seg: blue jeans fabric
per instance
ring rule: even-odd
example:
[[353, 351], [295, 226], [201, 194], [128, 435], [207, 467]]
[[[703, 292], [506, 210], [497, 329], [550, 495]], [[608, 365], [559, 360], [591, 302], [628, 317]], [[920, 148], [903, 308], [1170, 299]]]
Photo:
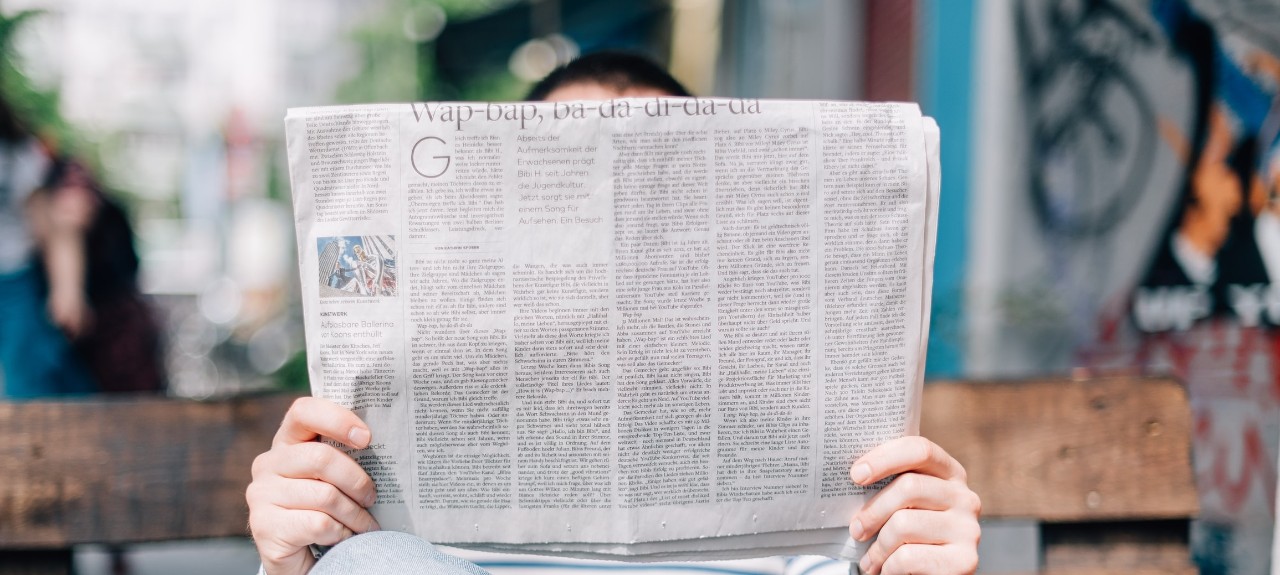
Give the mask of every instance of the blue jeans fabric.
[[351, 537], [327, 551], [310, 572], [310, 575], [490, 575], [487, 571], [468, 561], [443, 553], [431, 544], [416, 536], [395, 531], [375, 531]]
[[57, 395], [90, 393], [94, 390], [92, 379], [71, 348], [64, 334], [50, 320], [47, 309], [47, 300], [41, 292], [39, 280], [34, 270], [28, 269], [0, 275], [0, 363], [3, 379], [0, 383], [0, 398], [25, 399]]

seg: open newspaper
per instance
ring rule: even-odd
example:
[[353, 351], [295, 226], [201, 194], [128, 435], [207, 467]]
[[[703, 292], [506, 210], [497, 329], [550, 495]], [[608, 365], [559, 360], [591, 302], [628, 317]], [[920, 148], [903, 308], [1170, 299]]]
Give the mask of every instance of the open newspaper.
[[876, 444], [918, 430], [939, 185], [937, 127], [913, 105], [818, 101], [650, 98], [568, 103], [425, 103], [291, 109], [286, 120], [312, 392], [354, 409], [373, 428], [373, 446], [350, 453], [378, 483], [377, 519], [384, 528], [412, 532], [437, 543], [484, 549], [640, 560], [713, 559], [800, 553], [854, 557], [845, 526], [869, 493], [847, 479], [851, 462]]

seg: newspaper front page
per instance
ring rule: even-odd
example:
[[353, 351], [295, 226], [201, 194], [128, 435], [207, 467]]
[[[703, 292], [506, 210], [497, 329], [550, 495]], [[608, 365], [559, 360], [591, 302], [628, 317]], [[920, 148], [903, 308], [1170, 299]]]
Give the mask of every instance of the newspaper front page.
[[938, 190], [937, 127], [915, 105], [817, 101], [649, 98], [553, 103], [424, 103], [291, 109], [286, 120], [312, 392], [354, 409], [373, 429], [373, 446], [350, 453], [378, 483], [377, 519], [384, 528], [413, 532], [433, 542], [477, 548], [644, 560], [733, 558], [799, 552], [851, 556], [846, 526], [869, 492], [848, 480], [850, 462], [880, 442], [917, 431], [927, 332]]

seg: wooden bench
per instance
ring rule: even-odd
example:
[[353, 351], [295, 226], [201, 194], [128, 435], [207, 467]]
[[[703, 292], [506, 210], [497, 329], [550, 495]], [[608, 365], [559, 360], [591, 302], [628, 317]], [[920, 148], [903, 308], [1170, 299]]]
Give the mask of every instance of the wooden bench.
[[200, 402], [151, 397], [108, 397], [55, 402], [0, 403], [0, 539], [0, 575], [70, 574], [72, 544], [128, 544], [159, 541], [246, 536], [248, 512], [243, 493], [250, 479], [250, 465], [256, 455], [267, 448], [293, 396], [262, 396], [212, 402]]
[[[966, 464], [973, 488], [983, 497], [985, 517], [1026, 518], [1039, 522], [1044, 570], [1054, 573], [1190, 573], [1187, 522], [1198, 509], [1189, 457], [1190, 416], [1184, 387], [1169, 379], [1118, 379], [992, 383], [936, 383], [926, 386], [923, 431]], [[263, 396], [208, 402], [152, 398], [99, 398], [61, 402], [0, 403], [0, 554], [0, 575], [67, 574], [71, 568], [72, 544], [128, 544], [159, 541], [245, 536], [247, 516], [243, 495], [253, 458], [267, 447], [292, 396]]]
[[1183, 384], [1169, 378], [1112, 378], [1108, 379], [991, 382], [940, 382], [927, 385], [923, 405], [922, 434], [940, 444], [967, 467], [970, 486], [983, 498], [983, 518], [1027, 519], [1039, 524], [1039, 564], [1042, 572], [1058, 574], [1164, 574], [1195, 573], [1189, 550], [1189, 522], [1199, 511], [1190, 456], [1192, 425], [1187, 393]]

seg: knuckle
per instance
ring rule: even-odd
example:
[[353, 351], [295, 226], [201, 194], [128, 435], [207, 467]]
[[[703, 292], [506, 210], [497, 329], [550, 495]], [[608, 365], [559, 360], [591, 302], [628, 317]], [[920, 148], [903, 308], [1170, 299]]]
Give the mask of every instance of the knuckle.
[[916, 546], [906, 546], [897, 548], [892, 555], [888, 556], [884, 562], [884, 566], [881, 572], [884, 575], [890, 574], [919, 572], [919, 569], [914, 569], [917, 559]]
[[333, 529], [336, 522], [327, 515], [319, 512], [301, 514], [299, 518], [300, 527], [307, 540], [313, 542], [326, 537]]
[[920, 564], [922, 559], [921, 552], [922, 547], [918, 545], [901, 546], [895, 551], [894, 555], [898, 560], [900, 564], [908, 566], [915, 566]]
[[930, 460], [934, 454], [935, 445], [932, 442], [920, 436], [910, 436], [908, 446], [910, 455], [915, 463], [922, 463]]
[[867, 505], [853, 517], [859, 522], [866, 533], [865, 540], [873, 537], [880, 528], [882, 521], [881, 513], [872, 505]]
[[332, 464], [333, 458], [334, 448], [325, 444], [317, 442], [302, 444], [305, 452], [304, 457], [309, 470], [318, 475]]
[[868, 547], [865, 553], [872, 565], [878, 565], [883, 564], [886, 558], [883, 550], [882, 543], [877, 539], [873, 544]]
[[256, 540], [260, 539], [268, 530], [264, 529], [263, 522], [262, 513], [250, 507], [250, 509], [248, 524], [251, 536]]
[[982, 511], [982, 501], [979, 495], [971, 490], [967, 490], [966, 495], [967, 509], [971, 511], [975, 517], [980, 516]]
[[256, 502], [260, 501], [262, 486], [261, 482], [252, 482], [246, 487], [245, 494], [245, 499], [251, 511], [255, 506]]
[[925, 487], [925, 484], [922, 477], [916, 473], [905, 473], [900, 475], [897, 480], [900, 485], [901, 490], [909, 494], [918, 494], [922, 492]]
[[372, 498], [368, 496], [376, 496], [378, 493], [378, 485], [374, 484], [374, 480], [370, 479], [368, 474], [361, 473], [359, 478], [356, 481], [356, 492], [361, 499]]
[[251, 465], [251, 475], [254, 480], [260, 479], [264, 474], [266, 474], [269, 467], [269, 451], [260, 454], [256, 456]]
[[967, 543], [973, 543], [975, 548], [981, 537], [981, 526], [975, 521], [966, 521], [963, 527], [961, 536], [963, 541]]
[[371, 478], [362, 469], [356, 476], [356, 479], [352, 487], [356, 493], [362, 495], [372, 493], [376, 488]]
[[295, 429], [301, 425], [300, 420], [301, 414], [306, 412], [310, 398], [305, 396], [294, 399], [283, 416], [281, 426], [282, 431], [286, 431]]
[[315, 493], [313, 494], [316, 503], [319, 508], [325, 510], [335, 510], [339, 508], [343, 501], [344, 497], [337, 488], [330, 484], [326, 483], [318, 483], [315, 487]]
[[905, 514], [900, 512], [895, 512], [887, 518], [879, 531], [877, 542], [883, 545], [888, 549], [896, 548], [901, 542], [903, 533], [903, 525]]
[[306, 410], [308, 404], [312, 398], [308, 396], [304, 396], [295, 399], [291, 404], [288, 410], [288, 413], [295, 413]]

